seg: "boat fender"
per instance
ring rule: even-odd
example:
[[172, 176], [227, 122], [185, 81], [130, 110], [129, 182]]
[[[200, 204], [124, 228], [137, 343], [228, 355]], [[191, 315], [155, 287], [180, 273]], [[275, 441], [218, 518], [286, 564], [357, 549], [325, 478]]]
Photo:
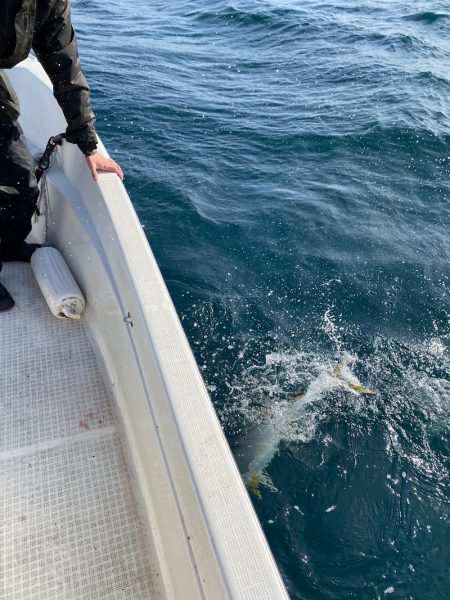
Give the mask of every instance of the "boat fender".
[[67, 265], [62, 255], [57, 249], [50, 247], [44, 247], [36, 249], [31, 258], [31, 266], [37, 282], [46, 301], [53, 315], [58, 318], [75, 319], [80, 319], [81, 314], [85, 306], [85, 300], [81, 291]]

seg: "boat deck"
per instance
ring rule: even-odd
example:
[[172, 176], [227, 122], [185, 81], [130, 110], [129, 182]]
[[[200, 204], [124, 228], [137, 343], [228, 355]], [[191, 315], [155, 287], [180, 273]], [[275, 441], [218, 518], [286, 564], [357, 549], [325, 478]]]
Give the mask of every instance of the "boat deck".
[[53, 318], [41, 294], [28, 264], [10, 263], [4, 265], [0, 278], [15, 298], [16, 307], [0, 314], [0, 594], [1, 600], [34, 599], [119, 599], [136, 600], [158, 597], [156, 590], [157, 574], [149, 559], [149, 548], [139, 517], [122, 451], [111, 402], [95, 358], [83, 321], [69, 322]]

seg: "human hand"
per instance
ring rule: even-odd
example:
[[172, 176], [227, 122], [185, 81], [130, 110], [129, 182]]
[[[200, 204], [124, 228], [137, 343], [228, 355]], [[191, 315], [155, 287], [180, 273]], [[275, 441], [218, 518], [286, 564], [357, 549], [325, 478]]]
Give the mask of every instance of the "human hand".
[[85, 156], [85, 159], [88, 166], [95, 181], [99, 180], [97, 171], [100, 170], [114, 172], [123, 180], [124, 176], [122, 171], [119, 165], [113, 160], [100, 154], [98, 152], [94, 154], [89, 156]]

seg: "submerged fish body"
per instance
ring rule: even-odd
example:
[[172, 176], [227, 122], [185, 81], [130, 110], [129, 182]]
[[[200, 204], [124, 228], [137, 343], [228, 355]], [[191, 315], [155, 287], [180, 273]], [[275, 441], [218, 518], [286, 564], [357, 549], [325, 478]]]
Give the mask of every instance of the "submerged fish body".
[[262, 485], [273, 491], [277, 491], [270, 477], [265, 472], [265, 468], [270, 464], [277, 452], [281, 436], [277, 434], [274, 428], [268, 424], [253, 432], [248, 442], [247, 447], [252, 453], [252, 458], [245, 460], [245, 451], [243, 456], [238, 457], [238, 462], [242, 462], [242, 457], [248, 466], [246, 471], [243, 476], [244, 481], [248, 488], [256, 497], [261, 498], [260, 486]]
[[262, 498], [260, 486], [264, 486], [271, 491], [278, 491], [270, 477], [265, 471], [277, 453], [282, 436], [283, 427], [287, 427], [298, 419], [298, 415], [306, 406], [322, 397], [324, 393], [333, 389], [342, 389], [358, 395], [373, 395], [374, 391], [362, 384], [350, 370], [349, 365], [354, 361], [354, 357], [345, 357], [343, 361], [335, 368], [332, 375], [321, 375], [311, 382], [308, 388], [291, 393], [288, 397], [289, 404], [287, 404], [285, 410], [280, 413], [278, 426], [272, 423], [263, 426], [254, 433], [247, 447], [253, 451], [253, 457], [247, 462], [248, 466], [243, 478], [249, 490], [258, 498]]

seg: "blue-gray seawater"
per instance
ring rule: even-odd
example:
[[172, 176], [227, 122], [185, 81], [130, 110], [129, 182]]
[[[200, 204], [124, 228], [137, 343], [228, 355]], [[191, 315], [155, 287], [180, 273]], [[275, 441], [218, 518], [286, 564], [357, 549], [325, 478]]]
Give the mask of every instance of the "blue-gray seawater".
[[[249, 493], [292, 599], [447, 599], [450, 594], [450, 496], [449, 223], [450, 167], [450, 4], [435, 0], [178, 0], [73, 0], [73, 11], [84, 71], [91, 85], [98, 132], [126, 174], [125, 183], [149, 239], [243, 475], [258, 455], [261, 431], [276, 432], [272, 455], [263, 465], [267, 479]], [[341, 371], [375, 392], [361, 395], [338, 380]]]

